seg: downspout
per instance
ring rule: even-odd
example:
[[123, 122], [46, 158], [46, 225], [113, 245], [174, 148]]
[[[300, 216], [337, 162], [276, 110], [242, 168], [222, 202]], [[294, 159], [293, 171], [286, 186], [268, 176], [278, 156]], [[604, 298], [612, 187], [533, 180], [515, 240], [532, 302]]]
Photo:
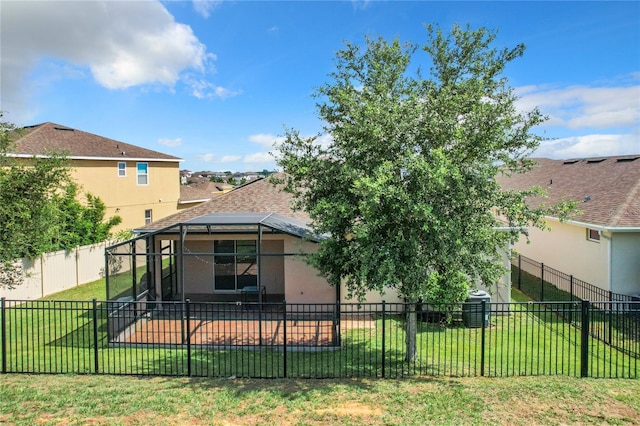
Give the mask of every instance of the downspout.
[[607, 241], [607, 275], [607, 287], [608, 291], [614, 291], [612, 286], [613, 282], [612, 277], [613, 279], [613, 271], [612, 267], [613, 253], [613, 233], [611, 233], [611, 236], [607, 236], [604, 231], [600, 231], [601, 238]]
[[261, 257], [262, 235], [262, 228], [260, 223], [258, 223], [258, 230], [257, 253], [257, 279], [258, 301], [260, 304], [263, 302], [262, 293], [261, 270]]
[[183, 224], [180, 224], [180, 243], [179, 266], [179, 279], [181, 290], [182, 299], [183, 305], [185, 301], [184, 270], [184, 262], [185, 240], [185, 233], [186, 231]]

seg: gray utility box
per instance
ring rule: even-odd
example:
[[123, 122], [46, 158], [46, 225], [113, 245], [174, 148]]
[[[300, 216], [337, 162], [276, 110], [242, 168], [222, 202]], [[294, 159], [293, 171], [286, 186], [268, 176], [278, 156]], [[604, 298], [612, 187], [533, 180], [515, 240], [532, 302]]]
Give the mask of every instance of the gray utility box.
[[[471, 291], [468, 298], [462, 306], [462, 314], [463, 322], [466, 327], [475, 328], [483, 327], [483, 320], [484, 322], [484, 327], [489, 327], [490, 308], [491, 296], [485, 291], [481, 290]], [[485, 308], [484, 317], [483, 319], [482, 306], [482, 301], [486, 301]]]

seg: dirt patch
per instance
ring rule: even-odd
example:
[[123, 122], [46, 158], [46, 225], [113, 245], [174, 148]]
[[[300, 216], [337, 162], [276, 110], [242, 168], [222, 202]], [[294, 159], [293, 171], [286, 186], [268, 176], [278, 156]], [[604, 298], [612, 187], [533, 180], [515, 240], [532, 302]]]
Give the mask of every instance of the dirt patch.
[[363, 416], [367, 417], [376, 416], [383, 416], [383, 411], [378, 407], [372, 407], [367, 405], [356, 403], [348, 403], [346, 404], [341, 404], [334, 408], [320, 409], [313, 411], [317, 414], [333, 414], [341, 416]]
[[492, 398], [486, 398], [487, 404], [490, 408], [483, 413], [483, 417], [490, 423], [503, 425], [516, 424], [540, 424], [544, 419], [548, 420], [554, 418], [563, 423], [612, 423], [623, 423], [628, 422], [634, 424], [640, 419], [640, 413], [624, 404], [609, 398], [604, 398], [597, 403], [593, 401], [579, 406], [566, 404], [559, 400], [554, 403], [537, 398], [529, 398], [525, 401], [518, 399], [500, 402]]

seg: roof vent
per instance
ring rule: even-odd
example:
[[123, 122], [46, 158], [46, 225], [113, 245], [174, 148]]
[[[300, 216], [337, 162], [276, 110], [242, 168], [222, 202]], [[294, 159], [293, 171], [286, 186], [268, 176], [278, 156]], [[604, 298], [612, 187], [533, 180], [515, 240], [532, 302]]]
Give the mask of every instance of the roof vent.
[[584, 197], [584, 202], [586, 202], [591, 201], [591, 197], [588, 195]]
[[61, 127], [54, 127], [55, 130], [68, 131], [73, 131], [75, 130], [71, 128]]
[[567, 164], [574, 164], [578, 162], [580, 160], [574, 159], [570, 159], [572, 160], [566, 160], [562, 163], [566, 165]]
[[622, 157], [617, 159], [616, 162], [631, 162], [637, 160], [640, 156], [631, 156], [629, 157]]
[[588, 164], [594, 164], [603, 162], [606, 159], [604, 158], [596, 158], [592, 159], [587, 159], [586, 162]]
[[125, 156], [126, 154], [125, 150], [124, 152], [123, 150], [121, 153], [122, 156]]

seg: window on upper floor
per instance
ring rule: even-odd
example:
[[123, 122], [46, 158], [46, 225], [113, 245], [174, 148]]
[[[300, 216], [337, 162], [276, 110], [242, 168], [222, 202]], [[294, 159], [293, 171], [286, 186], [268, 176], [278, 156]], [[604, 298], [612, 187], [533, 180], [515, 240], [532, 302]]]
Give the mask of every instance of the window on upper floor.
[[148, 163], [137, 163], [137, 184], [140, 185], [148, 185]]
[[152, 209], [149, 209], [145, 210], [145, 225], [148, 225], [152, 223]]
[[124, 162], [118, 162], [118, 177], [126, 177], [126, 163]]
[[600, 231], [593, 229], [587, 228], [587, 240], [595, 242], [599, 242], [601, 237]]

